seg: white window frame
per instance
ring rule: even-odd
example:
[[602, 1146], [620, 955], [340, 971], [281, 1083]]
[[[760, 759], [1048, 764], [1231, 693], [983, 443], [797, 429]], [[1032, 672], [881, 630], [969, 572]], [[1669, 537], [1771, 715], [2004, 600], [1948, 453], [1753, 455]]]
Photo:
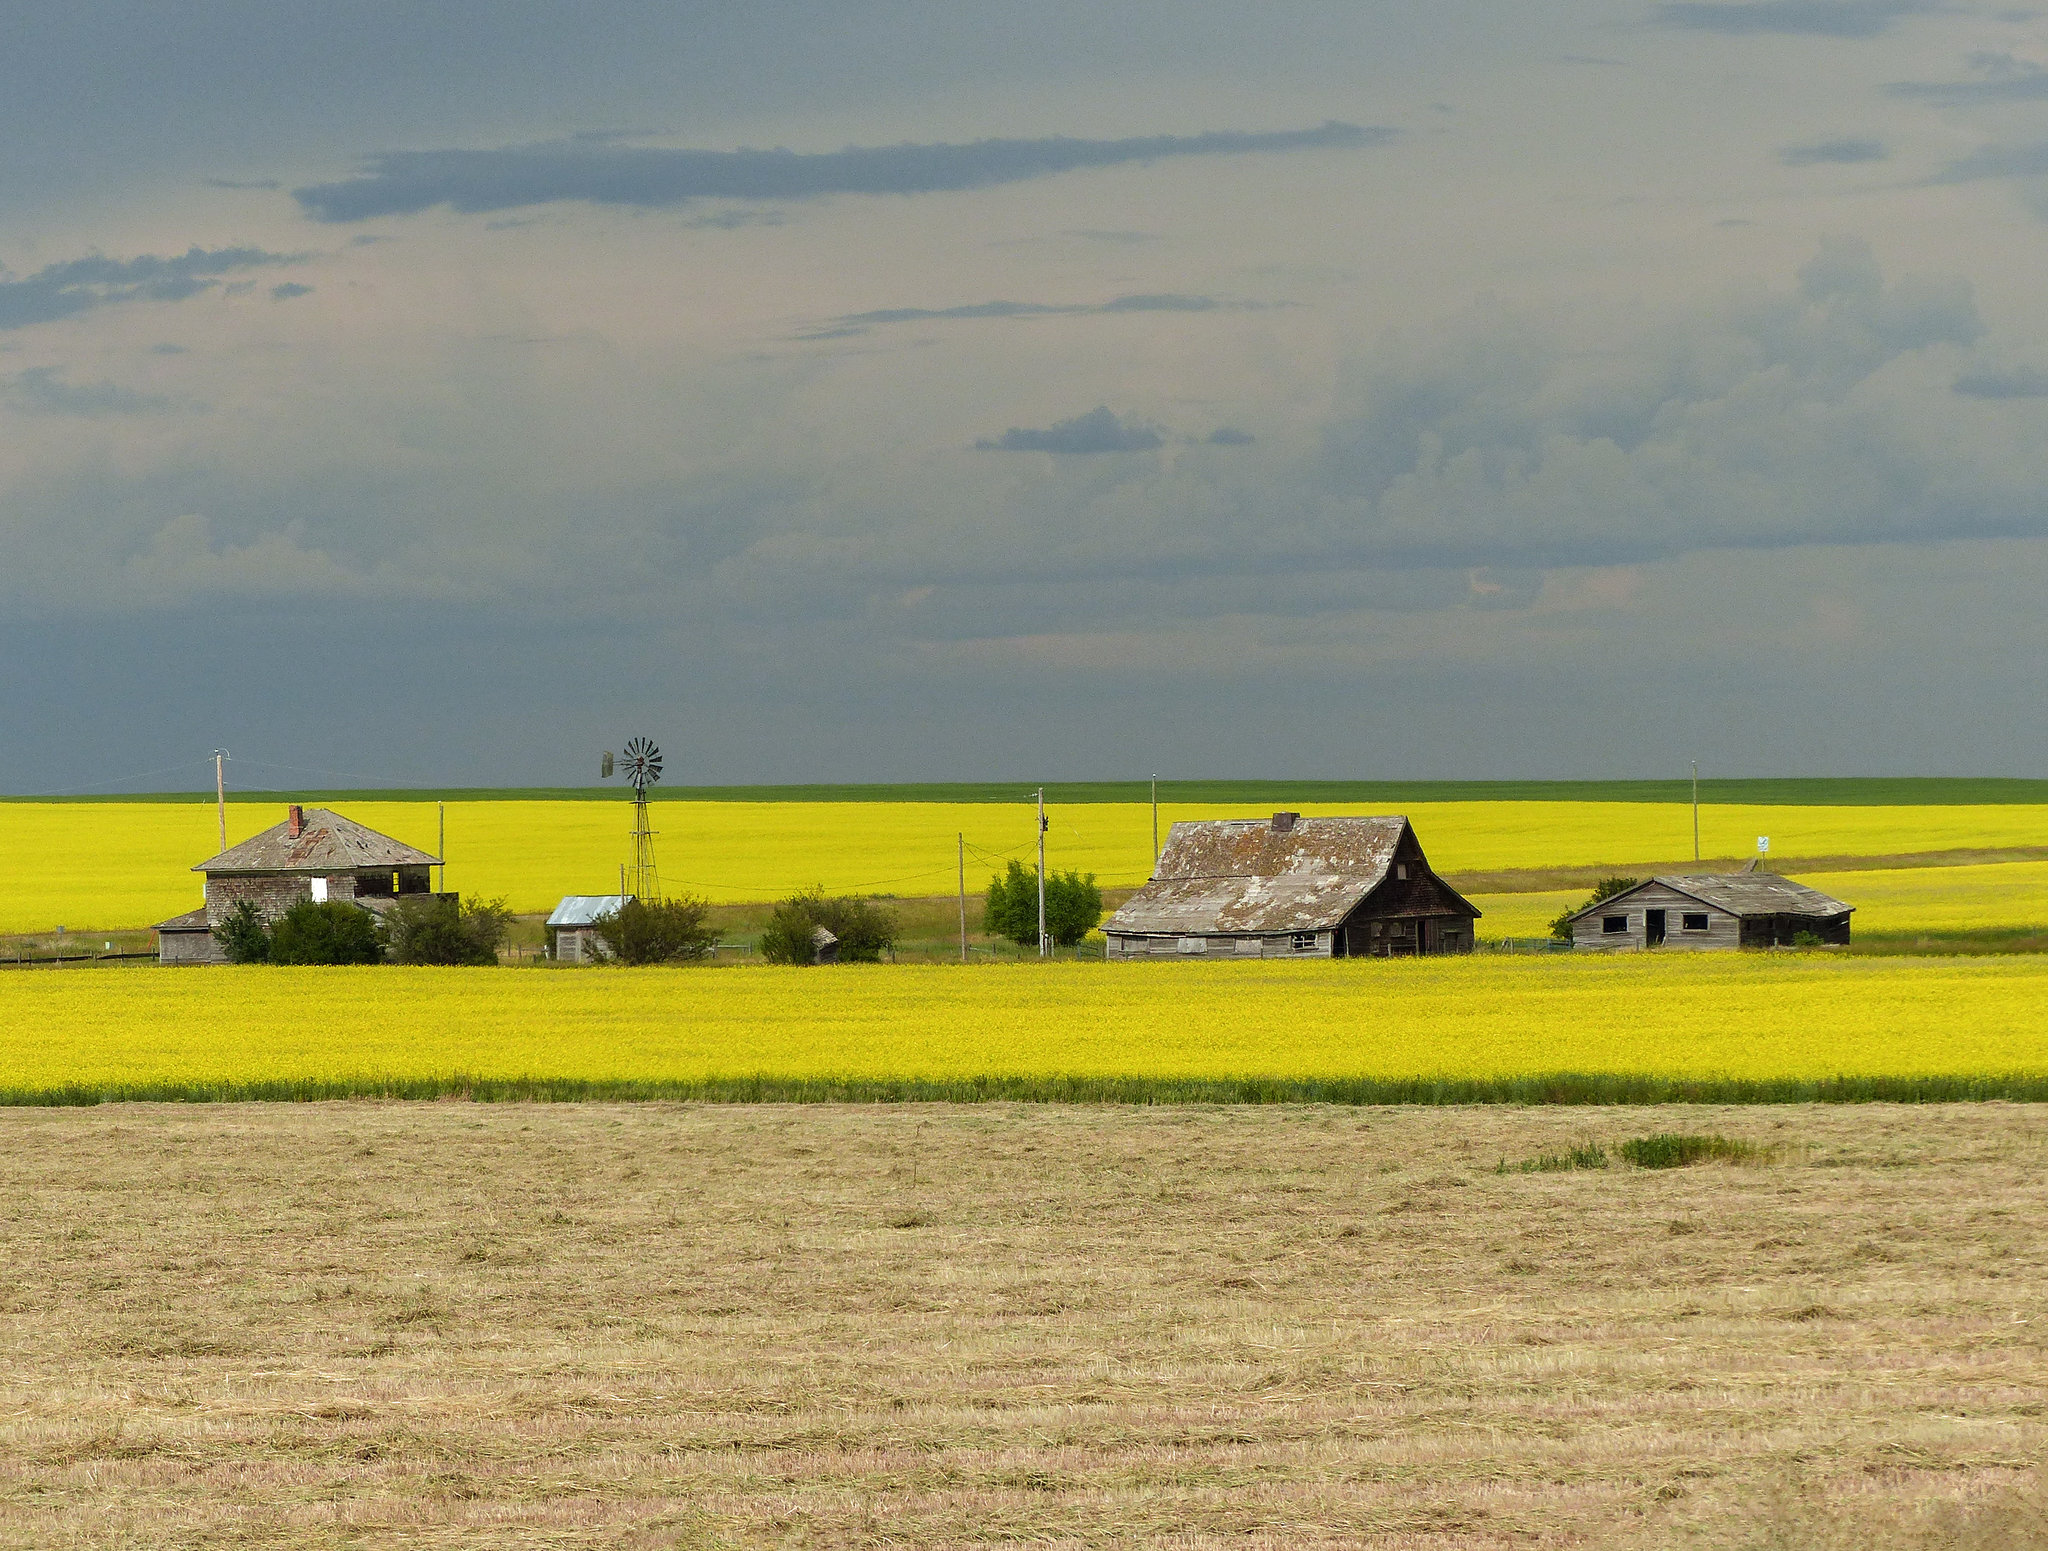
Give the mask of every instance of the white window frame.
[[1312, 953], [1317, 951], [1320, 945], [1319, 934], [1312, 932], [1304, 933], [1298, 932], [1290, 934], [1290, 951], [1296, 953]]

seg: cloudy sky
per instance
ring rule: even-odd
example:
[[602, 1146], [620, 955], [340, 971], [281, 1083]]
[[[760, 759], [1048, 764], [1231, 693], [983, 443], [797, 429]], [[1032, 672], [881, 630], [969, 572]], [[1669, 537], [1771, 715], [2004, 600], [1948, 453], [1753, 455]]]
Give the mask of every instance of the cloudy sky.
[[969, 3], [102, 3], [0, 7], [0, 789], [197, 786], [208, 750], [230, 747], [243, 785], [580, 782], [630, 734], [655, 736], [682, 782], [1260, 775], [1434, 777], [1788, 773], [2039, 773], [2048, 755], [2040, 686], [2048, 633], [2048, 13], [1954, 0], [1322, 0]]

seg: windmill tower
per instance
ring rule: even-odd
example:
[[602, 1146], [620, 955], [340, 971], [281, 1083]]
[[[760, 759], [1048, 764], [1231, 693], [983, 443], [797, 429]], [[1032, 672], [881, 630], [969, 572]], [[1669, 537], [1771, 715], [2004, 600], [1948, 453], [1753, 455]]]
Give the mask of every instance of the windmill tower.
[[647, 806], [649, 788], [662, 777], [662, 755], [652, 740], [635, 737], [624, 746], [619, 763], [620, 770], [634, 790], [633, 859], [628, 872], [631, 891], [641, 900], [651, 902], [659, 897], [657, 873]]

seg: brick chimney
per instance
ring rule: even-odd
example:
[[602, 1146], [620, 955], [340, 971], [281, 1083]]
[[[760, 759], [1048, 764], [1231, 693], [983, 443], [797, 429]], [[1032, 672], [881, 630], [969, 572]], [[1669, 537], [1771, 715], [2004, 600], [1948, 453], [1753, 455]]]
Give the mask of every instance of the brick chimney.
[[288, 806], [289, 829], [289, 836], [294, 840], [301, 837], [304, 829], [304, 818], [302, 805], [292, 804]]
[[1283, 812], [1274, 812], [1271, 821], [1271, 831], [1277, 834], [1286, 834], [1292, 831], [1300, 816], [1297, 812]]

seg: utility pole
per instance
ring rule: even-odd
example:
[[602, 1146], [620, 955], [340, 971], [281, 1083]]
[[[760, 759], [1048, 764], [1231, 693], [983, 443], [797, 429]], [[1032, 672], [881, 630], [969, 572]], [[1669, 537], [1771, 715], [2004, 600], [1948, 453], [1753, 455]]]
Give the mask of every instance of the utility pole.
[[1159, 827], [1157, 785], [1158, 775], [1154, 772], [1151, 781], [1152, 837], [1153, 856], [1154, 854], [1153, 870], [1156, 874], [1159, 852]]
[[437, 848], [436, 855], [440, 860], [439, 892], [445, 892], [445, 801], [437, 801]]
[[1047, 823], [1045, 818], [1043, 788], [1037, 790], [1038, 838], [1038, 862], [1037, 871], [1038, 893], [1038, 933], [1039, 955], [1041, 959], [1047, 957], [1048, 941], [1046, 926], [1045, 881], [1045, 838]]
[[220, 851], [225, 852], [227, 848], [225, 821], [224, 777], [224, 763], [229, 754], [225, 749], [215, 749], [214, 754], [216, 766], [217, 808], [218, 814]]
[[968, 961], [968, 942], [965, 887], [964, 878], [964, 831], [958, 834], [959, 882], [960, 957], [963, 964]]
[[1691, 761], [1692, 779], [1692, 807], [1694, 849], [1696, 864], [1700, 859], [1699, 807], [1697, 759]]

